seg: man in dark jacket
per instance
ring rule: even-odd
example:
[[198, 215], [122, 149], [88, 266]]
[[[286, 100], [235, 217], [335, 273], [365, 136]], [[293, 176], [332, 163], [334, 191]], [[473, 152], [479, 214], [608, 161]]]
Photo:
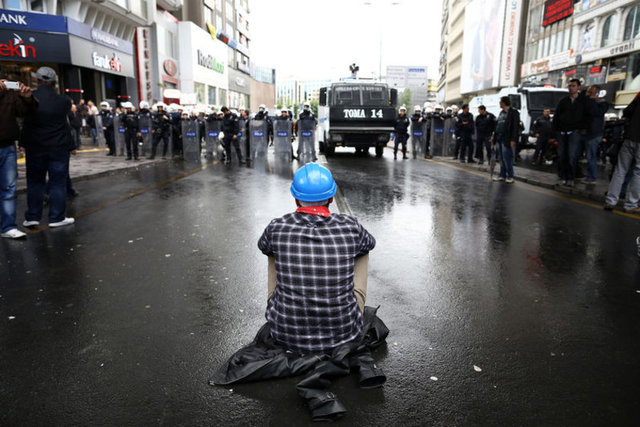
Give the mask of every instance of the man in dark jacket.
[[47, 174], [49, 179], [49, 227], [59, 227], [74, 224], [74, 218], [69, 218], [65, 216], [70, 153], [75, 153], [75, 144], [72, 138], [68, 117], [71, 107], [71, 101], [67, 96], [59, 95], [55, 92], [57, 76], [54, 70], [46, 66], [38, 68], [36, 75], [38, 82], [38, 88], [33, 94], [39, 102], [38, 109], [25, 117], [21, 145], [25, 148], [26, 154], [27, 197], [28, 207], [25, 216], [24, 227], [30, 227], [39, 225], [43, 211], [43, 205]]
[[552, 135], [552, 125], [550, 113], [550, 109], [546, 107], [543, 111], [543, 115], [537, 118], [532, 125], [530, 133], [536, 137], [536, 147], [532, 161], [532, 163], [536, 163], [541, 164], [543, 160], [545, 152], [546, 152], [548, 143]]
[[484, 149], [487, 153], [487, 160], [490, 161], [492, 153], [491, 146], [491, 138], [495, 129], [496, 123], [496, 117], [491, 113], [487, 112], [486, 108], [483, 104], [478, 107], [478, 114], [475, 119], [476, 137], [476, 158], [478, 158], [480, 164], [484, 164]]
[[227, 107], [222, 107], [221, 110], [224, 115], [222, 121], [222, 130], [224, 134], [223, 142], [225, 150], [225, 164], [230, 164], [231, 158], [231, 144], [233, 143], [234, 148], [238, 157], [240, 165], [244, 163], [238, 140], [239, 126], [237, 115], [232, 113]]
[[82, 117], [78, 111], [76, 105], [72, 105], [71, 110], [68, 115], [69, 121], [71, 127], [72, 133], [72, 137], [75, 143], [76, 148], [80, 148], [81, 144], [81, 140], [80, 138], [81, 134], [82, 122]]
[[406, 152], [406, 148], [408, 136], [408, 128], [410, 124], [410, 120], [406, 115], [406, 107], [402, 106], [399, 110], [399, 115], [396, 120], [394, 124], [395, 139], [394, 142], [394, 160], [397, 159], [397, 153], [399, 144], [402, 144], [403, 159], [408, 159]]
[[466, 154], [468, 163], [476, 163], [473, 159], [473, 144], [474, 122], [473, 116], [469, 111], [469, 107], [467, 103], [462, 106], [462, 111], [457, 115], [458, 120], [456, 124], [456, 134], [459, 139], [460, 137], [460, 160], [463, 164], [465, 161], [465, 152]]
[[132, 160], [132, 155], [135, 160], [139, 160], [138, 142], [138, 138], [141, 134], [139, 128], [139, 123], [138, 116], [134, 110], [133, 104], [128, 101], [122, 104], [125, 110], [121, 117], [121, 123], [123, 123], [125, 128], [125, 143], [127, 154], [126, 160]]
[[6, 79], [0, 79], [0, 202], [0, 215], [1, 237], [15, 239], [27, 237], [25, 233], [17, 229], [16, 220], [16, 188], [18, 175], [17, 168], [17, 158], [15, 142], [19, 137], [20, 131], [16, 118], [31, 114], [38, 108], [38, 101], [32, 96], [30, 88], [18, 82], [18, 89], [10, 89], [5, 85]]
[[514, 183], [514, 173], [513, 168], [514, 152], [520, 133], [519, 124], [520, 120], [518, 111], [510, 107], [510, 100], [508, 96], [503, 96], [500, 100], [500, 106], [502, 110], [498, 116], [492, 145], [497, 145], [500, 156], [500, 172], [498, 177], [493, 177], [494, 181], [504, 181], [508, 183]]
[[170, 119], [165, 110], [165, 103], [158, 103], [156, 106], [156, 111], [152, 117], [152, 123], [153, 143], [151, 153], [149, 159], [154, 159], [157, 151], [157, 147], [162, 139], [163, 143], [162, 158], [166, 158], [168, 148], [171, 123]]
[[587, 171], [587, 184], [595, 184], [597, 179], [598, 165], [598, 150], [603, 138], [604, 130], [604, 116], [609, 108], [609, 104], [605, 100], [599, 99], [598, 95], [600, 88], [596, 85], [592, 85], [587, 92], [587, 107], [589, 115], [589, 120], [586, 139]]
[[114, 127], [114, 116], [111, 111], [111, 107], [109, 103], [105, 101], [100, 104], [101, 108], [100, 115], [102, 120], [102, 124], [103, 132], [106, 142], [109, 151], [107, 155], [110, 156], [115, 156], [116, 154], [115, 144]]
[[589, 118], [587, 106], [586, 97], [580, 93], [580, 81], [577, 79], [571, 79], [568, 87], [569, 91], [569, 95], [561, 99], [556, 108], [552, 126], [555, 138], [558, 142], [558, 173], [563, 185], [573, 186], [579, 153], [588, 126]]
[[640, 199], [640, 91], [634, 99], [625, 109], [623, 113], [623, 118], [625, 121], [625, 140], [618, 154], [618, 158], [617, 165], [608, 188], [604, 210], [612, 210], [617, 204], [622, 186], [628, 171], [635, 158], [635, 164], [631, 181], [627, 189], [624, 206], [626, 212], [635, 213], [640, 213], [640, 208], [637, 206]]

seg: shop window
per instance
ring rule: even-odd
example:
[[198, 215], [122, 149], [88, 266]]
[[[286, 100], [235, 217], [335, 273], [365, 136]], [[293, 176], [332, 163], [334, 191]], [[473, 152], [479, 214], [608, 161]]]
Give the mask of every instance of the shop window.
[[211, 105], [215, 105], [216, 103], [216, 87], [210, 86], [208, 88], [208, 103]]
[[227, 105], [228, 103], [227, 94], [227, 90], [223, 89], [219, 89], [219, 93], [218, 102], [222, 105]]
[[627, 63], [627, 67], [625, 83], [624, 88], [625, 91], [640, 91], [640, 53], [635, 53], [628, 56]]
[[629, 40], [634, 38], [638, 35], [640, 24], [640, 5], [637, 5], [630, 11], [626, 18], [625, 25], [624, 40]]
[[24, 7], [22, 3], [22, 0], [5, 0], [4, 3], [6, 9], [15, 10], [24, 10]]
[[205, 103], [206, 102], [205, 93], [205, 85], [201, 83], [194, 83], [194, 90], [196, 94], [196, 103], [201, 104]]
[[44, 4], [43, 0], [30, 0], [30, 11], [37, 12], [44, 12]]

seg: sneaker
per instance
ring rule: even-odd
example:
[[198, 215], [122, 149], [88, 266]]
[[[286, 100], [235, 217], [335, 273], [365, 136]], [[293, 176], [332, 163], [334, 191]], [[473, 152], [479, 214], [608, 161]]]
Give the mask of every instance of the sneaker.
[[514, 179], [512, 178], [506, 178], [505, 182], [509, 184], [514, 183]]
[[74, 218], [65, 217], [62, 221], [51, 223], [49, 225], [50, 228], [62, 227], [63, 226], [74, 224], [75, 220]]
[[4, 233], [0, 234], [1, 237], [3, 238], [18, 239], [26, 237], [26, 233], [25, 233], [21, 231], [16, 228], [17, 229], [12, 229]]
[[495, 176], [491, 179], [494, 181], [505, 181], [505, 178], [496, 176]]
[[614, 206], [610, 204], [608, 204], [608, 203], [604, 205], [603, 208], [606, 211], [612, 211], [614, 208]]
[[23, 226], [26, 227], [32, 227], [37, 226], [39, 225], [39, 221], [30, 221], [26, 220], [23, 222]]

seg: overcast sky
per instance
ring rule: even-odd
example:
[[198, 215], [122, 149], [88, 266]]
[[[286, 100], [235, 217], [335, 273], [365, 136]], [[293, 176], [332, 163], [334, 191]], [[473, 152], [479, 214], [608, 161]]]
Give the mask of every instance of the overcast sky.
[[380, 56], [382, 50], [382, 74], [385, 74], [386, 65], [427, 65], [429, 77], [437, 77], [440, 38], [442, 0], [252, 0], [250, 4], [251, 61], [257, 65], [275, 68], [279, 79], [294, 77], [298, 79], [335, 78], [349, 75], [348, 65], [355, 62], [359, 65], [361, 77], [378, 76]]

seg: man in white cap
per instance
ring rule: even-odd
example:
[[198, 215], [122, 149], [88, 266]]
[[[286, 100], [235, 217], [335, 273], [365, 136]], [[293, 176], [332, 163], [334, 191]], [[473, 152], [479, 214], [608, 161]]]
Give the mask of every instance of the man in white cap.
[[38, 69], [35, 75], [38, 82], [38, 89], [32, 93], [40, 103], [37, 110], [25, 117], [22, 136], [20, 142], [26, 153], [27, 203], [28, 207], [23, 225], [28, 228], [39, 225], [43, 211], [43, 205], [47, 174], [49, 179], [49, 227], [54, 228], [74, 224], [74, 218], [69, 218], [65, 216], [67, 194], [67, 178], [69, 171], [69, 165], [70, 153], [75, 154], [75, 146], [67, 116], [71, 109], [71, 100], [67, 97], [56, 93], [55, 88], [57, 81], [57, 75], [53, 69], [45, 66]]

